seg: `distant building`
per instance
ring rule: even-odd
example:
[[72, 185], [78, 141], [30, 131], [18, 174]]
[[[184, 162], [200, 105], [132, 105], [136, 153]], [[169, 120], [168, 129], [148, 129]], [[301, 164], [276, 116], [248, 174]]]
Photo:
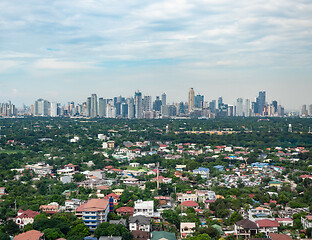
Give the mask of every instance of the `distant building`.
[[82, 219], [85, 225], [89, 227], [91, 231], [94, 231], [99, 224], [103, 222], [107, 222], [107, 218], [109, 211], [109, 200], [107, 199], [90, 199], [82, 208]]
[[195, 93], [193, 88], [190, 88], [189, 91], [188, 96], [188, 100], [189, 112], [193, 111], [195, 108]]
[[208, 168], [200, 167], [197, 169], [193, 170], [193, 174], [196, 175], [198, 174], [201, 175], [202, 178], [207, 179], [209, 178], [209, 170]]

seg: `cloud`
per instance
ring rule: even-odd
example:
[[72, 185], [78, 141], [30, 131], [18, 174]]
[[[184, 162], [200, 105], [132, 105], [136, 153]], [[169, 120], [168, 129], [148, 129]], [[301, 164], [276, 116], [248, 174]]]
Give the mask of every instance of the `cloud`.
[[83, 69], [87, 69], [96, 68], [89, 62], [82, 62], [64, 61], [60, 61], [56, 59], [41, 59], [37, 61], [36, 61], [34, 65], [35, 68], [42, 69], [55, 69], [64, 70], [68, 69], [75, 70]]

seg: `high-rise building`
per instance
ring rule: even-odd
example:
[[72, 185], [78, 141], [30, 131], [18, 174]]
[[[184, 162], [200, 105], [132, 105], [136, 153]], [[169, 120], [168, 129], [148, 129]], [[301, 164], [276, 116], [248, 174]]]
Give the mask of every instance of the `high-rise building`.
[[301, 113], [302, 116], [306, 116], [307, 114], [307, 107], [305, 103], [303, 106], [302, 104]]
[[161, 97], [162, 106], [167, 105], [166, 98], [166, 93], [163, 93]]
[[278, 104], [276, 100], [275, 100], [271, 102], [273, 103], [272, 104], [274, 108], [274, 112], [276, 113], [277, 112]]
[[203, 95], [196, 95], [195, 98], [195, 108], [202, 108], [203, 107], [204, 97]]
[[99, 99], [99, 117], [105, 117], [106, 115], [106, 103], [107, 103], [106, 99], [100, 98]]
[[156, 96], [156, 99], [153, 104], [153, 109], [156, 111], [160, 112], [161, 110], [162, 102], [159, 97], [160, 96]]
[[223, 106], [223, 99], [224, 98], [220, 97], [218, 99], [218, 109], [220, 110]]
[[49, 110], [50, 104], [47, 100], [39, 99], [35, 101], [35, 107], [34, 105], [35, 115], [38, 116], [48, 116], [49, 114]]
[[259, 95], [256, 100], [258, 107], [257, 111], [258, 110], [256, 113], [259, 113], [257, 114], [262, 115], [263, 110], [266, 103], [266, 93], [265, 91], [261, 91], [260, 90]]
[[311, 103], [308, 107], [308, 115], [311, 116], [312, 116], [312, 105]]
[[184, 115], [185, 114], [184, 103], [182, 102], [179, 103], [178, 111], [179, 115]]
[[128, 109], [128, 118], [130, 119], [134, 119], [135, 115], [134, 99], [133, 98], [129, 98], [127, 99]]
[[58, 114], [58, 106], [56, 102], [51, 102], [50, 105], [50, 116], [52, 117], [56, 117]]
[[193, 88], [190, 88], [189, 91], [188, 96], [188, 100], [189, 112], [193, 111], [195, 108], [195, 93]]
[[251, 109], [250, 103], [250, 99], [245, 99], [244, 112], [244, 116], [248, 117], [251, 115], [250, 111], [251, 113], [250, 107]]
[[144, 96], [143, 101], [143, 110], [146, 111], [151, 111], [152, 109], [152, 100], [151, 96]]
[[86, 111], [87, 109], [86, 114], [89, 118], [91, 115], [91, 97], [88, 97], [87, 99], [86, 106]]
[[98, 107], [97, 96], [96, 94], [92, 94], [91, 97], [91, 113], [90, 111], [91, 115], [90, 115], [93, 119], [93, 117], [97, 117], [98, 115]]
[[142, 98], [142, 93], [138, 91], [136, 92], [135, 93], [134, 101], [135, 107], [135, 118], [140, 119], [143, 117], [143, 113]]
[[216, 111], [216, 100], [212, 100], [209, 104], [209, 106], [211, 113], [214, 113], [215, 115]]
[[243, 100], [242, 98], [238, 98], [236, 102], [236, 116], [243, 116]]

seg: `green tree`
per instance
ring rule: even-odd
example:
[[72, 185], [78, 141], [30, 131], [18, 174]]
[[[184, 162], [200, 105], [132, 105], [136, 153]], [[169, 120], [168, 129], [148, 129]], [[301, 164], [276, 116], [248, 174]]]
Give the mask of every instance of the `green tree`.
[[48, 228], [43, 231], [44, 235], [47, 240], [54, 240], [58, 238], [63, 238], [64, 236], [64, 235], [59, 228]]

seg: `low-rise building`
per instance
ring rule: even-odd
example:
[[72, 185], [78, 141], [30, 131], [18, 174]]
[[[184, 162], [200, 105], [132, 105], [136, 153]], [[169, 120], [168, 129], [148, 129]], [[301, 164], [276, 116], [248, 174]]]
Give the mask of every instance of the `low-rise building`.
[[303, 217], [301, 217], [301, 221], [303, 228], [303, 229], [312, 228], [312, 215], [307, 215]]
[[82, 219], [85, 224], [89, 227], [91, 231], [94, 231], [99, 224], [105, 222], [107, 222], [107, 218], [109, 211], [109, 200], [107, 199], [90, 199], [82, 208]]
[[181, 238], [185, 238], [191, 236], [195, 231], [195, 227], [196, 227], [194, 222], [181, 222], [180, 225], [180, 230]]
[[141, 215], [137, 215], [139, 216], [130, 216], [129, 219], [129, 229], [132, 233], [132, 231], [136, 231], [138, 230], [146, 232], [150, 232], [151, 228], [151, 218]]
[[146, 201], [138, 200], [134, 202], [134, 216], [138, 215], [142, 215], [148, 217], [153, 217], [154, 215], [154, 201]]
[[20, 228], [24, 228], [27, 224], [33, 224], [34, 220], [34, 217], [39, 214], [39, 212], [33, 211], [29, 209], [25, 211], [24, 211], [21, 209], [20, 209], [16, 218], [15, 217], [15, 222]]
[[265, 219], [261, 219], [263, 220], [257, 220], [255, 221], [259, 228], [259, 232], [266, 234], [264, 235], [267, 236], [268, 236], [269, 233], [278, 233], [278, 231], [279, 223], [277, 221], [273, 220]]

